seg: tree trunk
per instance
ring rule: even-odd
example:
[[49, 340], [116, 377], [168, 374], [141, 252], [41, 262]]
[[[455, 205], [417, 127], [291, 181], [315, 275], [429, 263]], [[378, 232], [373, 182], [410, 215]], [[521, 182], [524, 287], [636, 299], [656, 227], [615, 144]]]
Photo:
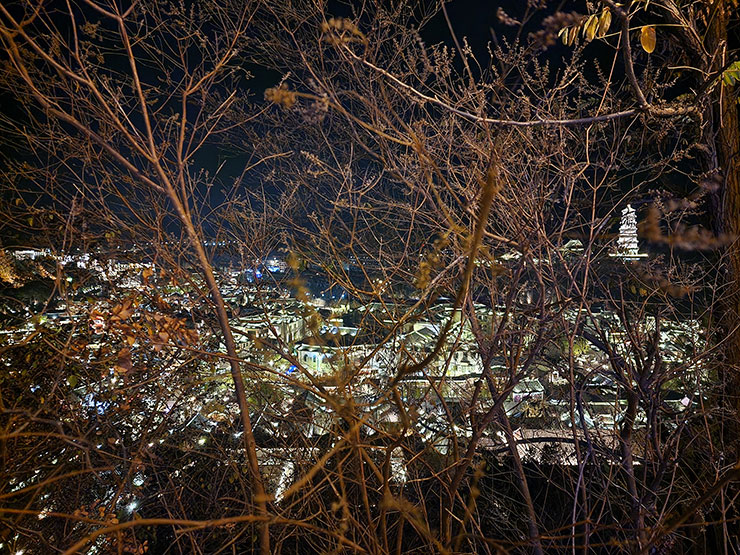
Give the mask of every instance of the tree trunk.
[[[722, 309], [722, 323], [727, 339], [725, 350], [725, 365], [723, 370], [724, 400], [727, 407], [732, 409], [735, 414], [735, 424], [728, 427], [732, 451], [736, 456], [740, 455], [740, 443], [736, 440], [740, 427], [740, 252], [740, 131], [737, 108], [732, 89], [720, 80], [711, 107], [712, 113], [716, 162], [722, 182], [719, 212], [720, 231], [733, 237], [727, 249], [724, 268], [726, 289]], [[728, 24], [732, 8], [727, 0], [715, 0], [710, 13], [711, 20], [706, 39], [708, 52], [715, 53], [713, 71], [721, 70], [728, 62], [727, 54]]]

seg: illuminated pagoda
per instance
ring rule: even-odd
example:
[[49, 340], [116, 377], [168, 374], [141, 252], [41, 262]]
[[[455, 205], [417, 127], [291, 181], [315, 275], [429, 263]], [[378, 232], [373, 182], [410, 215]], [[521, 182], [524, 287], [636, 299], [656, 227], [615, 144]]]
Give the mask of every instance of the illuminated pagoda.
[[610, 253], [610, 256], [620, 258], [624, 260], [637, 260], [649, 256], [645, 253], [640, 253], [637, 231], [637, 218], [635, 209], [628, 204], [622, 213], [616, 248], [614, 252]]

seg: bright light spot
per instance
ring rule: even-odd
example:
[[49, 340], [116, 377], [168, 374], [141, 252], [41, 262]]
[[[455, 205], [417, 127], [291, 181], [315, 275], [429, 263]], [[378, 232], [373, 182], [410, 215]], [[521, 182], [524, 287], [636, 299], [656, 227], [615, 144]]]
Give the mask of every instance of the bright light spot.
[[200, 445], [204, 445], [206, 443], [206, 439], [205, 437], [201, 437], [200, 439], [199, 437], [198, 444]]
[[132, 501], [126, 506], [126, 510], [129, 512], [133, 512], [139, 505], [138, 506], [138, 502], [134, 501]]

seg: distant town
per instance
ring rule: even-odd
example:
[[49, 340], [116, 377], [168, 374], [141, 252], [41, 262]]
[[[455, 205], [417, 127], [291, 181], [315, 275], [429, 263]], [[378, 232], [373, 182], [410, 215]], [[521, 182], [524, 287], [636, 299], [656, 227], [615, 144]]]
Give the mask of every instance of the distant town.
[[[366, 303], [330, 281], [319, 266], [297, 265], [285, 251], [276, 251], [238, 270], [226, 255], [216, 269], [247, 378], [255, 394], [270, 396], [270, 402], [282, 403], [284, 412], [299, 415], [292, 421], [273, 422], [258, 418], [255, 424], [261, 465], [271, 469], [269, 482], [277, 499], [293, 478], [295, 457], [285, 451], [285, 440], [296, 432], [307, 438], [329, 437], [336, 417], [327, 401], [336, 387], [351, 391], [355, 404], [363, 410], [366, 434], [398, 430], [409, 424], [424, 446], [446, 456], [455, 442], [471, 438], [474, 418], [464, 412], [475, 397], [481, 415], [501, 400], [475, 385], [490, 367], [490, 380], [500, 393], [506, 415], [511, 419], [521, 458], [575, 465], [572, 441], [588, 433], [602, 445], [617, 445], [617, 431], [628, 404], [608, 357], [629, 357], [630, 339], [618, 315], [594, 302], [588, 322], [573, 345], [551, 342], [537, 357], [514, 360], [482, 351], [475, 335], [488, 333], [511, 314], [511, 307], [474, 302], [474, 318], [463, 319], [452, 298], [421, 302], [411, 288], [406, 296], [378, 297]], [[152, 317], [170, 321], [170, 332], [150, 337], [154, 344], [187, 346], [189, 334], [221, 352], [219, 333], [200, 307], [191, 285], [177, 284], [153, 263], [130, 261], [146, 253], [147, 245], [103, 257], [90, 253], [56, 255], [47, 250], [6, 251], [4, 281], [19, 280], [8, 268], [33, 262], [36, 268], [61, 268], [67, 292], [20, 308], [15, 316], [28, 318], [26, 326], [2, 332], [21, 342], [41, 325], [93, 334], [80, 357], [92, 357], [107, 335], [123, 335], [129, 344], [124, 354], [100, 383], [72, 383], [81, 410], [105, 413], [113, 402], [107, 392], [133, 372], [140, 338], [129, 326]], [[174, 381], [169, 400], [162, 405], [160, 392], [151, 399], [151, 411], [172, 411], [167, 424], [174, 430], [184, 426], [201, 431], [205, 442], [209, 434], [235, 418], [237, 408], [230, 392], [228, 361], [219, 358], [203, 363], [210, 378], [224, 385], [210, 388], [207, 394], [185, 398]], [[678, 414], [701, 400], [695, 386], [704, 380], [701, 364], [686, 364], [704, 341], [699, 321], [685, 318], [659, 322], [659, 347], [666, 365], [676, 368], [676, 376], [660, 394], [667, 414]], [[633, 211], [626, 210], [610, 264], [626, 264], [638, 251]], [[527, 309], [539, 291], [535, 288], [520, 290], [517, 310], [523, 336], [515, 339], [523, 345], [538, 340], [533, 327], [527, 326]], [[343, 269], [350, 275], [377, 285], [381, 281], [370, 260], [350, 260]], [[478, 449], [506, 453], [506, 439], [501, 431], [480, 438]], [[581, 243], [573, 240], [560, 249], [564, 259], [582, 256]], [[604, 336], [616, 351], [599, 350], [587, 338]], [[404, 461], [399, 450], [394, 459], [395, 478], [403, 481]], [[173, 370], [190, 356], [184, 347], [169, 362]], [[574, 324], [584, 316], [568, 308], [563, 319]], [[648, 416], [639, 412], [634, 419], [634, 429], [643, 428]], [[393, 385], [404, 403], [400, 406], [387, 394]], [[226, 250], [231, 246], [223, 241], [206, 246]], [[644, 329], [656, 329], [656, 319], [648, 317]], [[499, 258], [516, 262], [514, 251]], [[456, 438], [450, 436], [450, 418]]]

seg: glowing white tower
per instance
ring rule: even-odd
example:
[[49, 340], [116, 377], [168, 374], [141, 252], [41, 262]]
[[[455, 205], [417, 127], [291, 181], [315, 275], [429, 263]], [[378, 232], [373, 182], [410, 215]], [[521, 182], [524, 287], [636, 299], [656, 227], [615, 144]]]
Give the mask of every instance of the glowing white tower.
[[615, 252], [610, 253], [610, 256], [621, 258], [625, 260], [635, 260], [647, 257], [647, 254], [639, 252], [639, 245], [637, 233], [637, 222], [636, 211], [629, 204], [622, 212], [618, 238]]

